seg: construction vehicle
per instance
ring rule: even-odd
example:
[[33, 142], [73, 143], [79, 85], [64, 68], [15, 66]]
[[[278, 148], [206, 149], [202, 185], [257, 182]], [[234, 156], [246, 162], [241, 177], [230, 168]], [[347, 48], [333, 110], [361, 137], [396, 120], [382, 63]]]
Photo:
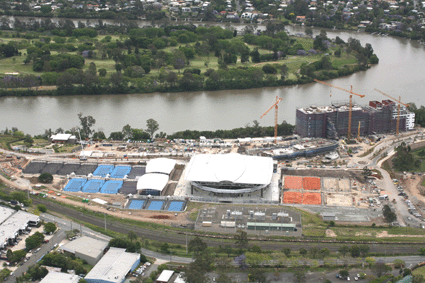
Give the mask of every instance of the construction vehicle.
[[410, 106], [401, 102], [401, 98], [400, 95], [398, 100], [387, 94], [375, 88], [375, 90], [388, 97], [393, 101], [397, 103], [398, 107], [397, 117], [396, 128], [396, 135], [399, 135], [399, 131], [400, 117], [400, 105], [404, 105], [406, 108]]
[[333, 85], [316, 79], [313, 80], [315, 81], [325, 85], [339, 89], [344, 91], [350, 93], [349, 106], [349, 116], [348, 127], [347, 140], [349, 141], [351, 138], [351, 131], [352, 113], [352, 96], [353, 94], [358, 96], [362, 98], [366, 96], [365, 95], [359, 94], [352, 91], [353, 87], [351, 85], [351, 89], [349, 90]]
[[274, 106], [275, 110], [275, 120], [274, 137], [274, 143], [277, 143], [277, 139], [278, 121], [278, 104], [283, 100], [282, 98], [278, 98], [278, 96], [276, 96], [276, 100], [274, 104], [260, 117], [260, 119], [264, 117]]

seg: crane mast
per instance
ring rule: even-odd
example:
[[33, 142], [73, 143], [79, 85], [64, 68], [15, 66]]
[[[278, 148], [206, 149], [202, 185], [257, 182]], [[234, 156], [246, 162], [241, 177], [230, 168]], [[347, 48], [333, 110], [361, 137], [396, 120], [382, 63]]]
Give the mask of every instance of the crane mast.
[[343, 91], [350, 93], [349, 100], [349, 116], [348, 127], [347, 140], [350, 140], [351, 138], [351, 131], [352, 113], [352, 96], [353, 94], [363, 98], [365, 95], [360, 94], [353, 92], [353, 88], [352, 85], [350, 90], [349, 90], [333, 85], [329, 83], [324, 82], [316, 79], [314, 79], [314, 81], [331, 87], [336, 88]]
[[278, 121], [278, 104], [283, 100], [282, 98], [278, 98], [278, 96], [276, 96], [276, 100], [274, 104], [260, 117], [260, 119], [264, 117], [271, 109], [275, 108], [275, 119], [274, 136], [274, 142], [277, 143], [277, 139]]

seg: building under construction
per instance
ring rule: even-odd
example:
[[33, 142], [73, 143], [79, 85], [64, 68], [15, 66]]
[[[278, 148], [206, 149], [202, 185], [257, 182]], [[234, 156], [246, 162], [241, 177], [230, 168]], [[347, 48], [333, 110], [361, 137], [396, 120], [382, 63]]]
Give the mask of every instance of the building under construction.
[[[348, 132], [349, 110], [349, 105], [347, 102], [341, 103], [334, 102], [331, 106], [312, 106], [305, 108], [298, 108], [296, 112], [296, 122], [295, 133], [303, 137], [320, 137], [324, 138], [337, 139], [342, 136], [346, 137]], [[378, 101], [370, 101], [368, 106], [359, 106], [354, 104], [352, 108], [351, 136], [357, 136], [359, 131], [362, 136], [380, 133], [388, 133], [395, 132], [397, 123], [397, 106], [392, 100], [383, 100], [382, 102]], [[409, 112], [406, 108], [403, 108], [400, 114], [400, 119], [399, 130], [402, 131], [412, 130], [414, 126], [414, 113]]]

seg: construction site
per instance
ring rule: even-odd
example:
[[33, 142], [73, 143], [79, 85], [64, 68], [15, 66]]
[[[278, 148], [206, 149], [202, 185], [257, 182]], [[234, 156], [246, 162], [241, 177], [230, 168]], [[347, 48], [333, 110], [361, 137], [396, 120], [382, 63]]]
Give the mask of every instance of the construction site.
[[206, 232], [223, 233], [234, 233], [240, 229], [245, 231], [249, 234], [262, 235], [270, 235], [301, 236], [302, 232], [301, 214], [297, 210], [285, 207], [270, 207], [226, 205], [221, 205], [217, 206], [210, 206], [199, 210], [194, 229]]

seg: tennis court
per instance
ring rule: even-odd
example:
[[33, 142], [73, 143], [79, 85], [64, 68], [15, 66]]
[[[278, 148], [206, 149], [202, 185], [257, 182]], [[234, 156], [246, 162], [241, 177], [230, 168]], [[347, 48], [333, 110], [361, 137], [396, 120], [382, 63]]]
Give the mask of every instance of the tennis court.
[[287, 191], [289, 192], [284, 192], [283, 198], [282, 202], [285, 203], [290, 203], [301, 204], [303, 199], [303, 197], [302, 193], [298, 192], [293, 192]]
[[116, 166], [114, 170], [113, 170], [111, 174], [111, 178], [124, 178], [124, 176], [128, 175], [131, 170], [131, 166]]
[[302, 177], [296, 176], [286, 176], [285, 175], [284, 180], [285, 189], [302, 189], [303, 184], [302, 179]]
[[84, 186], [82, 190], [82, 192], [87, 193], [98, 193], [104, 182], [103, 180], [93, 180], [95, 179], [87, 181], [87, 182]]
[[76, 179], [71, 179], [66, 186], [65, 185], [64, 191], [73, 192], [79, 192], [86, 182], [86, 179], [82, 179], [74, 178]]
[[320, 190], [321, 186], [320, 178], [314, 177], [304, 177], [303, 180], [303, 188], [306, 190]]
[[114, 169], [114, 166], [112, 165], [99, 165], [93, 173], [94, 176], [106, 177], [106, 175], [111, 173]]
[[76, 172], [73, 172], [77, 175], [87, 175], [94, 172], [94, 171], [97, 167], [97, 165], [91, 164], [83, 164], [78, 168]]
[[135, 181], [124, 181], [122, 186], [119, 191], [119, 193], [127, 195], [129, 194], [133, 194], [133, 195], [137, 194], [137, 182]]
[[100, 190], [100, 193], [113, 194], [117, 194], [123, 183], [124, 182], [120, 181], [108, 180], [110, 181], [106, 181]]
[[136, 177], [144, 176], [146, 167], [137, 166], [133, 166], [131, 170], [128, 175], [128, 178], [131, 179], [136, 179]]
[[143, 206], [145, 202], [145, 200], [132, 200], [129, 206], [128, 205], [128, 209], [132, 209], [137, 210], [142, 209]]
[[185, 202], [183, 201], [171, 201], [169, 206], [168, 211], [171, 211], [178, 212], [183, 210]]
[[164, 201], [151, 201], [147, 209], [150, 210], [161, 210], [162, 207], [164, 203]]

